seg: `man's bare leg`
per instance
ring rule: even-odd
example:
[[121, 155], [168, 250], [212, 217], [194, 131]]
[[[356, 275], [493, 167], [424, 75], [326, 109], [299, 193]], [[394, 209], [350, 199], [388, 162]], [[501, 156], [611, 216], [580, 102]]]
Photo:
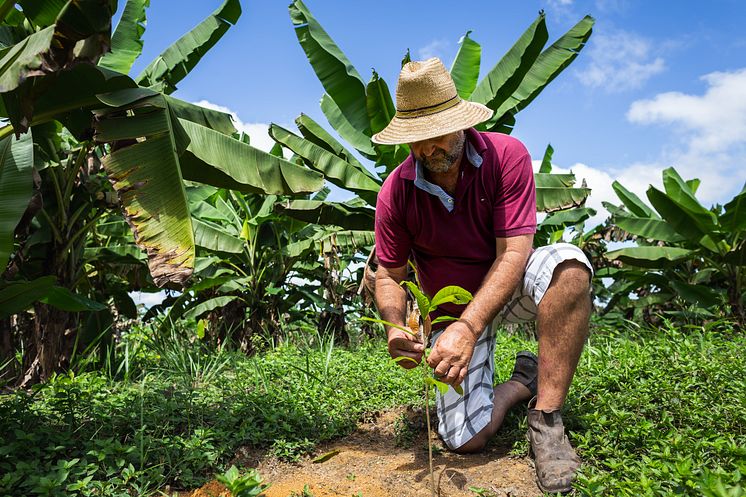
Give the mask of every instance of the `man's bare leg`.
[[531, 393], [527, 387], [515, 380], [509, 380], [504, 383], [497, 385], [494, 389], [494, 397], [492, 415], [489, 424], [474, 436], [470, 441], [453, 451], [460, 454], [473, 453], [482, 451], [488, 442], [497, 432], [501, 426], [508, 411], [518, 403], [524, 403], [531, 398]]
[[538, 395], [535, 408], [547, 412], [560, 409], [564, 403], [587, 335], [591, 305], [589, 290], [590, 271], [582, 262], [569, 260], [560, 264], [555, 270], [552, 281], [539, 306], [537, 319], [538, 329], [539, 370]]
[[588, 324], [591, 308], [589, 289], [590, 272], [583, 263], [575, 261], [565, 261], [556, 268], [550, 286], [538, 308], [539, 350], [538, 398], [530, 401], [527, 422], [529, 439], [534, 457], [538, 485], [541, 490], [548, 493], [569, 492], [581, 461], [570, 444], [565, 432], [560, 410], [566, 398], [588, 331]]

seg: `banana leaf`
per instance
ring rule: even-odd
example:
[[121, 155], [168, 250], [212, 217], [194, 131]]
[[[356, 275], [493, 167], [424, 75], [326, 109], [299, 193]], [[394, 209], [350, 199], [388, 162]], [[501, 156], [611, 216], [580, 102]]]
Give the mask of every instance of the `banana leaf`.
[[376, 160], [376, 152], [368, 134], [356, 128], [342, 112], [337, 104], [328, 94], [323, 94], [320, 105], [321, 109], [331, 126], [336, 130], [338, 134], [350, 144], [365, 157], [371, 160]]
[[374, 175], [363, 166], [352, 153], [348, 150], [325, 130], [320, 125], [307, 115], [303, 113], [296, 118], [295, 122], [303, 137], [307, 140], [323, 148], [337, 156], [371, 177], [371, 179], [376, 179]]
[[671, 281], [670, 285], [680, 297], [689, 303], [706, 307], [710, 307], [715, 306], [721, 303], [723, 299], [721, 294], [705, 285], [693, 285], [678, 281]]
[[367, 174], [362, 173], [359, 169], [330, 152], [272, 123], [269, 131], [271, 137], [300, 156], [308, 166], [320, 172], [334, 185], [354, 192], [371, 205], [375, 205], [377, 193], [380, 189], [380, 185]]
[[634, 235], [647, 239], [663, 241], [669, 243], [678, 243], [686, 240], [686, 238], [677, 233], [675, 229], [666, 221], [655, 218], [648, 218], [628, 216], [621, 215], [617, 213], [613, 215], [612, 222], [620, 228]]
[[554, 150], [550, 143], [548, 144], [545, 151], [539, 171], [539, 174], [546, 174], [551, 173], [552, 166], [551, 162]]
[[47, 0], [43, 1], [33, 0], [19, 0], [18, 3], [23, 9], [23, 13], [34, 25], [44, 27], [53, 24], [61, 11], [66, 4], [68, 0]]
[[53, 286], [46, 293], [44, 297], [40, 299], [40, 302], [50, 305], [64, 311], [71, 312], [98, 311], [106, 309], [108, 306], [90, 299], [80, 294], [76, 294], [65, 288], [57, 286]]
[[567, 210], [559, 211], [547, 216], [540, 224], [540, 227], [550, 226], [563, 227], [577, 224], [583, 222], [597, 213], [593, 208], [576, 208]]
[[471, 32], [469, 29], [460, 40], [460, 46], [451, 67], [450, 72], [460, 98], [468, 101], [477, 86], [481, 62], [481, 46], [469, 37]]
[[515, 114], [530, 104], [552, 80], [556, 77], [577, 57], [591, 35], [594, 20], [591, 16], [586, 16], [554, 43], [540, 54], [521, 81], [518, 87], [507, 100], [503, 101], [496, 111], [495, 116], [486, 127], [490, 130], [493, 123], [499, 123], [506, 113]]
[[549, 173], [540, 173], [542, 172], [534, 174], [535, 183], [537, 188], [552, 187], [554, 188], [571, 187], [576, 183], [576, 176], [572, 173], [561, 174]]
[[659, 218], [660, 216], [649, 207], [636, 195], [627, 189], [617, 181], [612, 182], [612, 188], [628, 210], [636, 216], [644, 218]]
[[709, 236], [715, 232], [708, 233], [696, 222], [690, 212], [671, 199], [668, 195], [652, 186], [651, 185], [647, 191], [648, 198], [653, 206], [678, 234], [693, 242], [701, 245], [712, 252], [716, 253], [720, 252], [718, 244]]
[[180, 38], [157, 57], [141, 72], [135, 81], [140, 85], [150, 87], [158, 91], [169, 94], [176, 90], [176, 86], [197, 64], [202, 58], [222, 37], [232, 25], [236, 24], [242, 12], [239, 0], [225, 0], [221, 6], [194, 28]]
[[542, 187], [536, 186], [536, 193], [537, 211], [549, 213], [570, 208], [583, 206], [587, 198], [591, 194], [591, 189], [587, 188], [549, 187]]
[[276, 204], [275, 207], [278, 211], [296, 219], [315, 224], [340, 226], [345, 229], [372, 231], [374, 227], [374, 210], [366, 207], [362, 207], [341, 203], [310, 200], [294, 200]]
[[[236, 296], [219, 296], [200, 303], [186, 310], [185, 311], [182, 316], [185, 319], [196, 319], [208, 312], [218, 308], [223, 307], [229, 303], [239, 298]], [[173, 317], [171, 312], [168, 317]]]
[[0, 318], [2, 318], [22, 312], [35, 302], [43, 298], [51, 289], [54, 285], [56, 281], [54, 276], [46, 276], [30, 281], [26, 281], [14, 282], [4, 286], [0, 287]]
[[680, 176], [674, 168], [668, 168], [663, 171], [663, 180], [664, 188], [668, 197], [680, 207], [686, 210], [697, 225], [707, 234], [711, 234], [718, 229], [717, 224], [717, 218], [715, 214], [704, 207], [699, 203], [690, 187]]
[[471, 96], [471, 100], [485, 105], [500, 114], [493, 116], [493, 124], [507, 109], [502, 109], [506, 101], [517, 91], [539, 56], [548, 39], [548, 34], [543, 11], [537, 18], [525, 31], [517, 41], [477, 86]]
[[619, 260], [626, 264], [633, 266], [648, 268], [664, 268], [689, 258], [695, 254], [693, 250], [676, 247], [646, 246], [639, 246], [637, 247], [629, 247], [607, 252], [606, 257], [609, 260]]
[[222, 226], [213, 224], [193, 217], [192, 222], [194, 233], [195, 244], [213, 251], [232, 253], [242, 253], [246, 245], [243, 240], [225, 233]]
[[146, 19], [146, 10], [149, 6], [151, 0], [127, 0], [121, 17], [111, 37], [111, 52], [107, 53], [99, 60], [98, 64], [109, 69], [125, 74], [129, 73], [134, 62], [141, 54], [143, 49], [143, 42], [142, 37], [145, 31]]
[[183, 119], [219, 132], [226, 135], [232, 136], [236, 131], [230, 115], [220, 111], [205, 108], [170, 96], [165, 96], [166, 101], [172, 111], [179, 119]]
[[12, 136], [7, 136], [0, 140], [0, 275], [4, 272], [14, 245], [14, 232], [29, 204], [33, 193], [33, 180], [34, 146], [31, 133], [27, 133], [20, 136], [18, 140]]
[[724, 206], [724, 211], [719, 220], [722, 227], [726, 232], [735, 233], [741, 231], [746, 230], [746, 186], [745, 184], [743, 190]]
[[297, 38], [326, 93], [336, 104], [340, 112], [354, 129], [370, 137], [370, 126], [366, 104], [366, 95], [364, 82], [351, 63], [313, 16], [301, 0], [294, 0], [288, 7]]
[[[148, 265], [155, 284], [160, 287], [169, 283], [182, 284], [192, 275], [195, 248], [193, 230], [178, 160], [178, 137], [184, 133], [176, 117], [171, 114], [163, 96], [159, 95], [141, 100], [136, 98], [143, 93], [134, 89], [108, 95], [102, 101], [110, 105], [128, 103], [100, 113], [97, 125], [97, 139], [114, 140], [142, 140], [119, 149], [103, 157], [102, 164], [119, 196], [125, 218], [132, 228], [136, 242], [148, 255]], [[127, 105], [138, 105], [135, 115], [121, 115]]]
[[272, 194], [298, 194], [316, 191], [323, 186], [323, 176], [319, 173], [259, 150], [231, 137], [192, 122], [180, 119], [179, 123], [189, 137], [187, 152], [181, 156], [181, 166], [185, 179], [239, 191]]

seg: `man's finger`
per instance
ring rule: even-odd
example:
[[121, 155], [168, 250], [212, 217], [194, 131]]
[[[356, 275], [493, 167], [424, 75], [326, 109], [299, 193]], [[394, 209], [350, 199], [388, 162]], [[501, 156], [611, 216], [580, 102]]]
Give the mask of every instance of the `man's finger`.
[[392, 340], [392, 345], [396, 348], [400, 350], [405, 350], [417, 352], [421, 352], [424, 350], [424, 346], [420, 343], [400, 338], [395, 338], [397, 339]]

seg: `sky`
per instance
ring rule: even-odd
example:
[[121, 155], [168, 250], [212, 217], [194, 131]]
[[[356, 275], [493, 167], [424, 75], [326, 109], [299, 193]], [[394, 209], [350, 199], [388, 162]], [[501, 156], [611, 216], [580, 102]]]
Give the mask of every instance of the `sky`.
[[[539, 162], [548, 143], [555, 149], [553, 163], [557, 172], [572, 171], [593, 190], [588, 205], [599, 210], [596, 221], [606, 218], [601, 200], [619, 203], [610, 186], [615, 179], [643, 197], [649, 184], [660, 185], [662, 170], [673, 165], [685, 179], [696, 178], [703, 180], [697, 195], [706, 206], [728, 202], [746, 183], [746, 30], [746, 3], [742, 0], [683, 1], [647, 0], [477, 0], [459, 2], [413, 0], [407, 1], [305, 0], [308, 8], [367, 82], [374, 68], [394, 91], [403, 54], [410, 48], [413, 60], [437, 56], [449, 67], [458, 49], [460, 39], [466, 32], [482, 46], [482, 77], [493, 67], [543, 9], [546, 14], [550, 45], [586, 14], [596, 18], [593, 34], [578, 58], [519, 115], [513, 135], [523, 141], [534, 159]], [[265, 130], [271, 121], [294, 130], [293, 120], [302, 112], [328, 127], [318, 104], [324, 92], [295, 36], [287, 8], [289, 0], [242, 1], [242, 18], [179, 85], [175, 97], [232, 111], [238, 127], [248, 132], [254, 145], [266, 149], [272, 144]], [[151, 0], [144, 39], [145, 47], [132, 72], [135, 76], [158, 54], [221, 4], [219, 0]]]

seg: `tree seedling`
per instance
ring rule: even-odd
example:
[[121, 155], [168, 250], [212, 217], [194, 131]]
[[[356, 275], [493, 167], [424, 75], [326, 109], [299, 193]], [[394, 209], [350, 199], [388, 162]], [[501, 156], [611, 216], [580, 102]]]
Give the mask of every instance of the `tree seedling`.
[[244, 474], [241, 474], [234, 464], [224, 473], [216, 476], [216, 480], [224, 485], [230, 492], [233, 497], [254, 497], [258, 496], [270, 486], [262, 483], [261, 477], [256, 469], [251, 469]]
[[[430, 314], [441, 305], [448, 303], [463, 305], [468, 304], [474, 296], [468, 291], [456, 285], [447, 286], [438, 291], [432, 298], [428, 297], [422, 289], [415, 266], [410, 261], [409, 265], [414, 270], [415, 282], [405, 280], [400, 284], [407, 288], [414, 298], [416, 308], [408, 316], [406, 327], [379, 319], [363, 317], [362, 320], [378, 323], [400, 330], [417, 337], [423, 344], [427, 344], [430, 337], [433, 325], [444, 322], [458, 320], [450, 316], [440, 316], [431, 321]], [[418, 365], [422, 372], [424, 396], [424, 408], [426, 419], [428, 439], [428, 454], [431, 483], [431, 496], [436, 496], [436, 490], [433, 466], [432, 441], [432, 432], [429, 411], [430, 393], [433, 388], [437, 388], [443, 396], [448, 391], [449, 385], [436, 379], [426, 361], [431, 349], [425, 348], [424, 359], [419, 365], [414, 359], [403, 356], [392, 359], [392, 362], [397, 363], [404, 361], [410, 361]], [[454, 385], [453, 388], [459, 395], [463, 395], [463, 391], [460, 385]]]

